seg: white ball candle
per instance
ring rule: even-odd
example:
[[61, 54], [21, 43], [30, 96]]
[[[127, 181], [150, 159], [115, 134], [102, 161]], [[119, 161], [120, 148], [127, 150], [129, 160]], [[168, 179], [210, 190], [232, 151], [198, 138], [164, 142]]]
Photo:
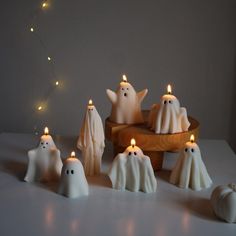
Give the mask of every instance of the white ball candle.
[[62, 162], [60, 156], [60, 151], [56, 146], [51, 136], [47, 127], [45, 127], [44, 131], [44, 135], [41, 136], [39, 144], [37, 148], [33, 149], [28, 152], [28, 159], [29, 157], [28, 167], [26, 175], [24, 179], [27, 182], [31, 182], [40, 181], [45, 182], [54, 181], [59, 179], [62, 166]]
[[212, 183], [212, 181], [202, 160], [199, 146], [194, 142], [194, 135], [191, 135], [190, 141], [186, 143], [183, 149], [181, 150], [180, 155], [177, 161], [175, 166], [172, 171], [170, 178], [170, 183], [177, 185], [182, 188], [190, 188], [197, 191], [206, 188], [210, 187]]
[[153, 169], [151, 165], [150, 158], [144, 155], [141, 149], [135, 144], [135, 139], [131, 139], [131, 144], [124, 152], [117, 155], [114, 160], [111, 167], [108, 175], [112, 183], [112, 187], [119, 190], [124, 190], [126, 189], [134, 192], [141, 191], [148, 193], [155, 192], [157, 184]]
[[144, 122], [141, 110], [141, 103], [149, 90], [145, 89], [137, 93], [136, 92], [132, 85], [127, 81], [127, 77], [123, 74], [123, 81], [120, 82], [118, 89], [114, 93], [111, 89], [106, 89], [107, 95], [112, 104], [112, 109], [110, 117], [110, 120], [116, 123], [121, 124], [131, 124], [142, 123]]
[[169, 134], [177, 133], [185, 131], [187, 131], [190, 125], [190, 123], [188, 120], [186, 108], [180, 106], [179, 100], [173, 95], [172, 94], [172, 90], [170, 85], [167, 86], [167, 91], [168, 93], [162, 96], [160, 104], [160, 107], [154, 105], [150, 112], [148, 125], [158, 134], [164, 134], [171, 133]]
[[104, 141], [105, 139], [102, 121], [100, 116], [96, 109], [92, 101], [93, 100], [89, 100], [89, 104], [88, 104], [82, 127], [80, 133], [79, 138], [77, 142], [77, 147], [82, 151], [83, 161], [84, 159], [85, 174], [90, 176], [100, 174], [101, 168], [101, 164], [102, 156], [104, 151], [105, 143]]
[[85, 176], [83, 167], [81, 163], [75, 156], [75, 152], [72, 152], [70, 157], [67, 158], [63, 166], [61, 173], [61, 177], [59, 185], [58, 193], [65, 196], [69, 198], [76, 198], [82, 196], [86, 196], [89, 194], [89, 190], [87, 181]]

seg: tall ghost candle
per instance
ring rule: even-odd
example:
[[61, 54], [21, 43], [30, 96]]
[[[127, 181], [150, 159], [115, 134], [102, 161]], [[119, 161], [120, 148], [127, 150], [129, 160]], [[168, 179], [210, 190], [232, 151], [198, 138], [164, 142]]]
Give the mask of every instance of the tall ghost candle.
[[82, 154], [84, 162], [85, 174], [90, 176], [100, 174], [102, 157], [105, 145], [104, 140], [105, 139], [102, 121], [100, 116], [98, 112], [91, 99], [90, 99], [87, 107], [86, 112], [83, 123], [80, 133], [79, 138], [77, 143], [77, 147], [82, 151]]
[[136, 92], [132, 85], [128, 82], [126, 77], [127, 76], [123, 75], [123, 80], [119, 85], [118, 89], [114, 93], [111, 89], [106, 89], [107, 95], [112, 104], [112, 109], [110, 117], [110, 120], [116, 123], [121, 124], [131, 124], [142, 123], [144, 122], [141, 110], [141, 103], [149, 90], [145, 89], [137, 93]]
[[201, 157], [201, 153], [199, 147], [194, 141], [194, 135], [191, 135], [190, 141], [186, 143], [184, 147], [181, 151], [179, 157], [175, 166], [172, 171], [170, 178], [170, 183], [177, 185], [182, 188], [190, 188], [197, 191], [206, 188], [210, 187], [212, 183], [212, 181], [203, 162]]
[[144, 155], [142, 151], [136, 144], [134, 139], [132, 139], [131, 144], [124, 152], [117, 155], [114, 160], [110, 169], [109, 174], [108, 174], [112, 183], [112, 188], [120, 190], [124, 190], [126, 189], [134, 192], [141, 191], [148, 193], [155, 192], [156, 190], [157, 183], [149, 157]]
[[62, 166], [62, 162], [60, 156], [60, 151], [56, 146], [51, 136], [47, 127], [45, 127], [44, 131], [44, 135], [41, 136], [39, 144], [37, 148], [33, 149], [28, 152], [28, 159], [29, 159], [27, 172], [25, 178], [23, 179], [27, 182], [31, 182], [40, 181], [45, 182], [54, 181], [59, 179]]
[[167, 94], [163, 95], [161, 99], [160, 106], [153, 106], [150, 112], [149, 119], [149, 123], [148, 125], [158, 134], [164, 134], [171, 133], [169, 134], [177, 133], [185, 131], [187, 131], [190, 125], [190, 123], [188, 120], [186, 108], [180, 106], [179, 100], [173, 95], [172, 94], [172, 90], [170, 85], [168, 85], [167, 88]]

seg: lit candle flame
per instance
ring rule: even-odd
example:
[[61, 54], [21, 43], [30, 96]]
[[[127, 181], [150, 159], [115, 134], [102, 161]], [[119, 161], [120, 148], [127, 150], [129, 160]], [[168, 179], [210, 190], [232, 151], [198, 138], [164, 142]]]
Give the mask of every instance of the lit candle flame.
[[49, 57], [47, 57], [48, 61], [51, 61], [51, 57], [47, 56]]
[[59, 81], [56, 81], [55, 84], [57, 87], [59, 85]]
[[43, 3], [42, 4], [42, 8], [43, 8], [47, 7], [47, 3], [45, 2]]
[[49, 134], [49, 130], [48, 127], [45, 127], [44, 130], [44, 134], [47, 135]]
[[92, 99], [90, 99], [88, 104], [91, 106], [92, 104], [93, 106], [93, 102]]
[[194, 135], [192, 134], [190, 137], [190, 142], [193, 143], [195, 139]]
[[75, 158], [75, 151], [72, 151], [71, 153], [71, 157]]
[[131, 141], [131, 145], [133, 148], [136, 144], [136, 142], [134, 138], [132, 138]]
[[34, 32], [34, 28], [32, 26], [30, 29], [31, 32]]
[[123, 75], [122, 78], [123, 78], [123, 82], [127, 82], [127, 78], [126, 75]]
[[168, 94], [171, 94], [172, 93], [172, 89], [170, 84], [168, 84], [167, 89]]

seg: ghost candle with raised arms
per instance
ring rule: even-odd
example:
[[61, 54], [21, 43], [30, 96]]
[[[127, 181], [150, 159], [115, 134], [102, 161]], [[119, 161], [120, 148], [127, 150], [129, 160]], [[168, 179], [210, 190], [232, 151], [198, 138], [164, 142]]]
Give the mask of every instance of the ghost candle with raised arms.
[[28, 155], [29, 161], [26, 175], [24, 179], [27, 182], [31, 182], [40, 181], [45, 182], [54, 181], [59, 179], [62, 166], [62, 162], [60, 156], [60, 151], [56, 146], [52, 138], [49, 134], [49, 129], [45, 126], [44, 133], [40, 139], [39, 146], [31, 150], [29, 150]]
[[144, 121], [141, 110], [141, 103], [149, 90], [145, 89], [137, 93], [133, 87], [128, 81], [126, 75], [122, 75], [122, 80], [119, 85], [119, 86], [115, 92], [109, 89], [106, 90], [107, 95], [112, 104], [112, 109], [110, 117], [110, 120], [118, 124], [132, 124], [143, 123]]

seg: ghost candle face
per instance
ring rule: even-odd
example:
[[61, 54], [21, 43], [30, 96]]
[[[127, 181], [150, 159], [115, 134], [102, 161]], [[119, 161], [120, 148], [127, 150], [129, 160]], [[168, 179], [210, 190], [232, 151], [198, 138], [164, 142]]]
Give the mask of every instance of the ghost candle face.
[[185, 131], [187, 131], [190, 125], [189, 120], [188, 122], [187, 112], [185, 108], [184, 107], [180, 107], [180, 104], [178, 100], [175, 96], [171, 94], [172, 90], [170, 85], [168, 85], [167, 90], [168, 94], [163, 95], [161, 99], [160, 109], [158, 111], [156, 117], [156, 119], [153, 119], [154, 125], [150, 124], [151, 127], [154, 127], [155, 131], [155, 133], [162, 134], [171, 133], [177, 133]]
[[136, 95], [136, 92], [133, 87], [129, 82], [128, 84], [127, 78], [124, 74], [123, 76], [123, 81], [121, 81], [119, 86], [116, 92], [117, 94], [118, 99], [119, 99], [124, 102], [132, 99], [135, 99]]
[[132, 156], [136, 157], [134, 156], [139, 157], [137, 156], [141, 157], [144, 156], [144, 155], [141, 149], [137, 146], [136, 147], [136, 142], [134, 138], [132, 138], [130, 144], [132, 144], [128, 147], [127, 148], [125, 151], [125, 152], [128, 156]]
[[107, 94], [112, 104], [112, 111], [110, 116], [110, 120], [116, 123], [121, 124], [129, 124], [142, 123], [144, 122], [143, 117], [141, 111], [141, 103], [148, 91], [146, 89], [140, 92], [136, 93], [136, 92], [132, 85], [127, 81], [127, 77], [123, 74], [123, 79], [120, 83], [118, 88], [115, 93], [111, 90], [107, 89]]
[[51, 136], [50, 134], [49, 136], [49, 131], [48, 127], [45, 127], [44, 131], [44, 135], [42, 135], [40, 139], [39, 148], [44, 151], [49, 150], [52, 148], [56, 148], [55, 144]]
[[75, 152], [72, 152], [70, 157], [66, 159], [61, 172], [61, 176], [58, 193], [70, 198], [76, 198], [80, 196], [83, 196], [88, 195], [88, 184], [86, 179], [84, 173], [83, 167], [81, 163], [75, 156]]
[[87, 107], [89, 112], [92, 112], [94, 109], [94, 107], [92, 99], [90, 99], [88, 103], [88, 107]]
[[201, 155], [199, 147], [195, 141], [194, 143], [195, 139], [194, 135], [191, 135], [190, 140], [190, 141], [186, 143], [184, 149], [183, 148], [184, 152], [184, 155], [187, 156], [187, 157], [196, 155], [201, 156]]
[[208, 174], [207, 170], [202, 160], [200, 150], [198, 146], [194, 141], [194, 136], [192, 135], [191, 134], [190, 141], [186, 143], [183, 149], [180, 153], [179, 159], [178, 159], [176, 164], [171, 174], [170, 178], [170, 182], [177, 185], [182, 188], [191, 188], [194, 190], [199, 190], [210, 187], [212, 183], [212, 181]]

